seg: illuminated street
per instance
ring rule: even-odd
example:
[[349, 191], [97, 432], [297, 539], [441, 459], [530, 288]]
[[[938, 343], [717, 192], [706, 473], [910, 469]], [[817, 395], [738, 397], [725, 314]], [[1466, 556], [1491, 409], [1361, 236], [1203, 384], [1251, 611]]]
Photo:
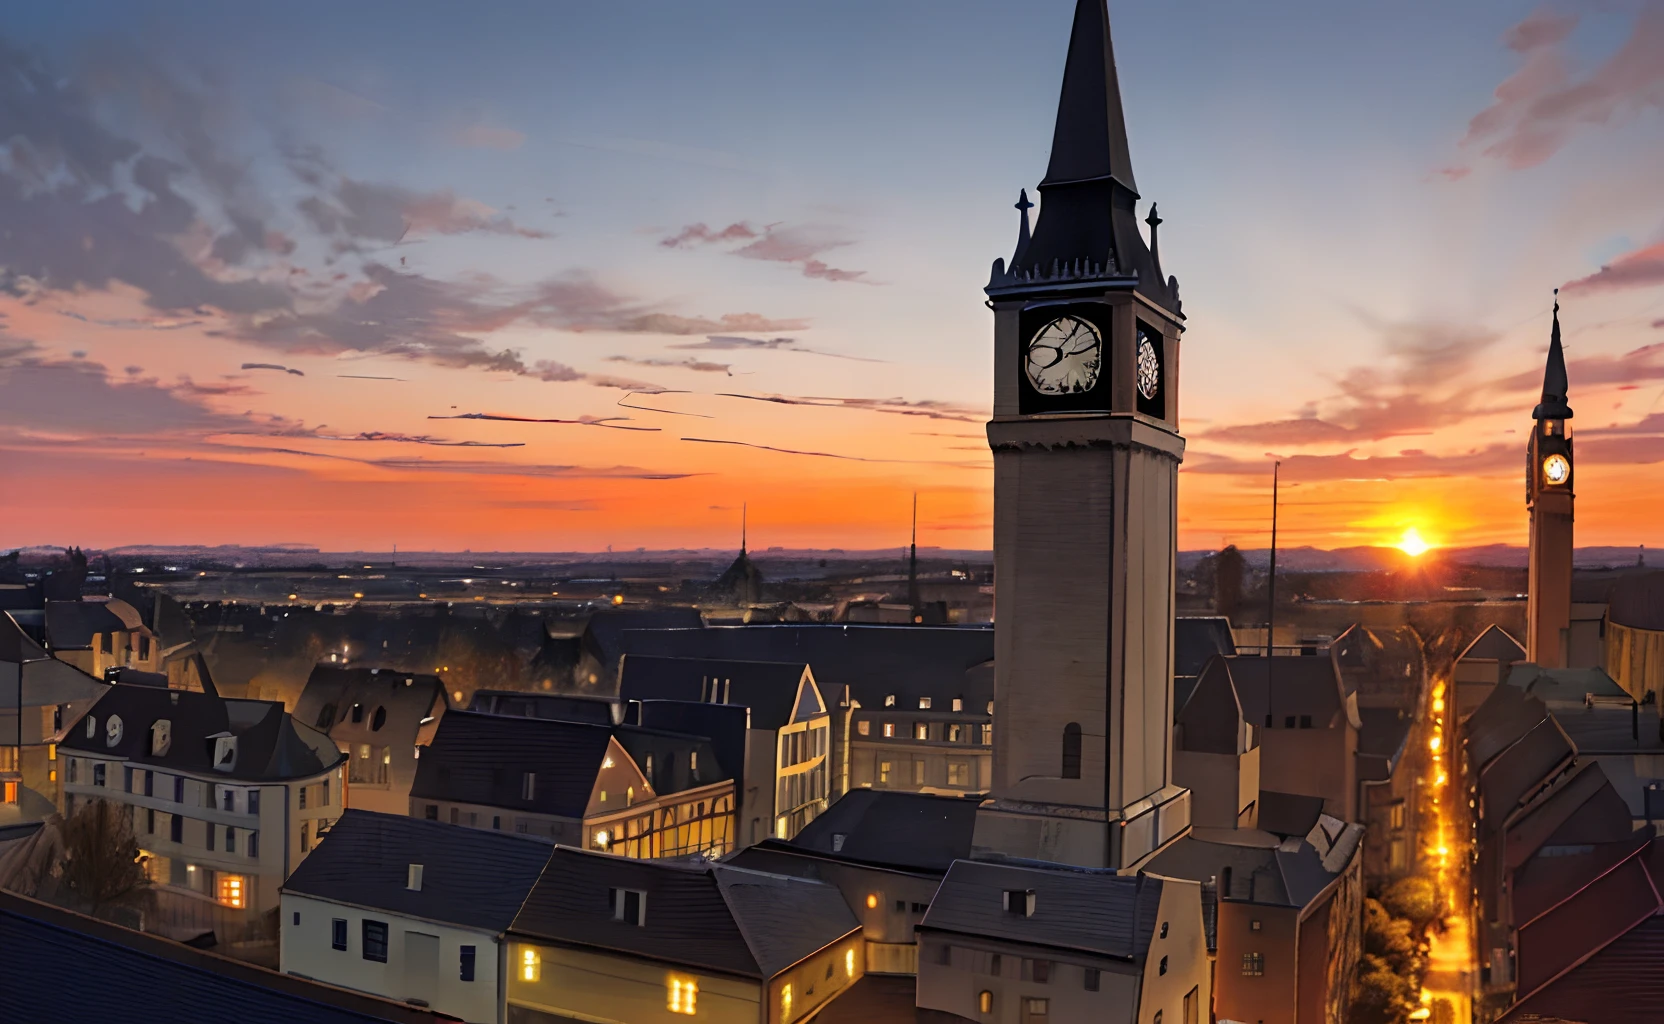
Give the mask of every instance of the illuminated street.
[[1451, 744], [1445, 726], [1447, 679], [1437, 679], [1431, 692], [1429, 743], [1430, 753], [1426, 816], [1429, 825], [1422, 855], [1436, 872], [1443, 904], [1443, 929], [1435, 926], [1429, 934], [1430, 950], [1422, 997], [1426, 1019], [1439, 1024], [1466, 1024], [1473, 1019], [1471, 1000], [1473, 970], [1466, 858], [1461, 855], [1467, 830], [1466, 808], [1453, 795]]

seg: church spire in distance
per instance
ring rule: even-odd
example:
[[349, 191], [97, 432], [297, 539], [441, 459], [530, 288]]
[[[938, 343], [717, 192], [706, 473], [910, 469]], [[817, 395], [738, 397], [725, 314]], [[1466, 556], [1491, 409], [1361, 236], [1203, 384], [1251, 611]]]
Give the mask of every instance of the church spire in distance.
[[1562, 345], [1559, 317], [1558, 289], [1556, 289], [1550, 345], [1545, 370], [1542, 400], [1534, 409], [1532, 415], [1535, 420], [1573, 418], [1573, 412], [1568, 403], [1569, 386]]
[[1136, 278], [1140, 293], [1173, 313], [1180, 313], [1176, 279], [1165, 280], [1141, 232], [1135, 210], [1139, 198], [1133, 172], [1110, 31], [1107, 0], [1078, 0], [1061, 88], [1048, 171], [1038, 188], [1043, 201], [1030, 237], [1026, 192], [1019, 204], [1022, 216], [1018, 245], [1009, 268], [997, 260], [988, 290], [1021, 289], [1050, 281]]

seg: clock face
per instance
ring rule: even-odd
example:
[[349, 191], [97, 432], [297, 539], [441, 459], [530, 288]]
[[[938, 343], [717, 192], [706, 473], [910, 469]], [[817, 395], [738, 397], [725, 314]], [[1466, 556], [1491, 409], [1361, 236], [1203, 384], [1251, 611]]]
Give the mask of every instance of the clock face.
[[1047, 395], [1077, 394], [1091, 390], [1098, 380], [1102, 357], [1102, 339], [1096, 328], [1084, 320], [1071, 316], [1062, 316], [1051, 321], [1034, 334], [1027, 347], [1024, 364], [1029, 382], [1037, 392]]
[[1570, 472], [1570, 466], [1568, 461], [1562, 454], [1552, 454], [1543, 461], [1543, 474], [1546, 481], [1550, 484], [1562, 484], [1568, 480]]
[[1137, 356], [1137, 387], [1140, 394], [1147, 400], [1155, 400], [1160, 387], [1160, 362], [1151, 336], [1141, 329], [1139, 333], [1139, 342]]

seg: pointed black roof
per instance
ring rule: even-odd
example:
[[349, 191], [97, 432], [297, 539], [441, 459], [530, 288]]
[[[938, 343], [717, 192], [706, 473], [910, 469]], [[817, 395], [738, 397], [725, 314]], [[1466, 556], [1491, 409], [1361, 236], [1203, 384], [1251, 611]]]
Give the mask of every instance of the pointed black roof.
[[1558, 316], [1559, 305], [1557, 299], [1554, 305], [1553, 322], [1550, 345], [1546, 364], [1542, 400], [1534, 409], [1532, 415], [1535, 420], [1572, 418], [1574, 413], [1567, 402], [1569, 387], [1562, 346], [1560, 326]]
[[1166, 279], [1138, 227], [1135, 206], [1139, 198], [1132, 169], [1109, 24], [1107, 0], [1078, 0], [1061, 91], [1049, 168], [1039, 188], [1044, 202], [1031, 238], [1027, 238], [1026, 198], [1018, 204], [1023, 213], [1023, 229], [1008, 273], [1003, 261], [996, 262], [989, 292], [1063, 280], [1134, 279], [1146, 297], [1178, 314], [1177, 280]]

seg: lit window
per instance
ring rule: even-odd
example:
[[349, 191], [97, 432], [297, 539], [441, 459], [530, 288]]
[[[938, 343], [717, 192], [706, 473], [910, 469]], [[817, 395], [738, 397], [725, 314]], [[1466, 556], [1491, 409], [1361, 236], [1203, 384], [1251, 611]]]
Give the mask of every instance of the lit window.
[[878, 780], [881, 783], [887, 783], [892, 769], [892, 763], [888, 761], [882, 761], [879, 763]]
[[919, 698], [919, 709], [924, 710], [930, 709], [932, 705], [932, 698], [927, 696]]
[[793, 1002], [793, 989], [791, 984], [787, 984], [782, 987], [781, 996], [782, 1018], [789, 1021], [791, 1017]]
[[885, 706], [894, 706], [896, 701], [896, 696], [892, 694], [890, 695], [886, 695], [884, 703]]
[[853, 978], [855, 971], [855, 964], [856, 954], [853, 947], [845, 951], [844, 965], [846, 977]]
[[952, 699], [951, 709], [955, 712], [959, 712], [963, 711], [963, 699], [957, 697]]
[[986, 1014], [992, 1012], [993, 1004], [993, 995], [991, 991], [985, 990], [979, 993], [978, 1002], [979, 1012]]
[[1264, 959], [1263, 954], [1255, 952], [1253, 953], [1243, 953], [1242, 958], [1241, 974], [1245, 976], [1262, 976], [1264, 972]]
[[870, 734], [870, 722], [865, 720], [857, 722], [857, 730], [859, 735], [865, 736]]
[[877, 894], [868, 894], [866, 901], [866, 905], [868, 909], [876, 909], [880, 900]]
[[241, 909], [245, 906], [245, 876], [229, 874], [220, 874], [218, 878], [219, 902], [229, 907]]
[[541, 964], [540, 957], [536, 950], [529, 948], [522, 949], [520, 965], [520, 973], [522, 980], [532, 982], [538, 981], [540, 976], [540, 968]]
[[929, 727], [928, 723], [919, 722], [914, 724], [914, 738], [917, 740], [929, 740]]
[[882, 735], [887, 738], [893, 738], [895, 735], [895, 727], [894, 723], [884, 723], [882, 727]]
[[673, 1013], [688, 1015], [696, 1015], [698, 987], [695, 979], [672, 976], [667, 980], [667, 1008]]
[[605, 850], [610, 842], [610, 834], [605, 830], [600, 830], [595, 833], [594, 839], [597, 849]]

